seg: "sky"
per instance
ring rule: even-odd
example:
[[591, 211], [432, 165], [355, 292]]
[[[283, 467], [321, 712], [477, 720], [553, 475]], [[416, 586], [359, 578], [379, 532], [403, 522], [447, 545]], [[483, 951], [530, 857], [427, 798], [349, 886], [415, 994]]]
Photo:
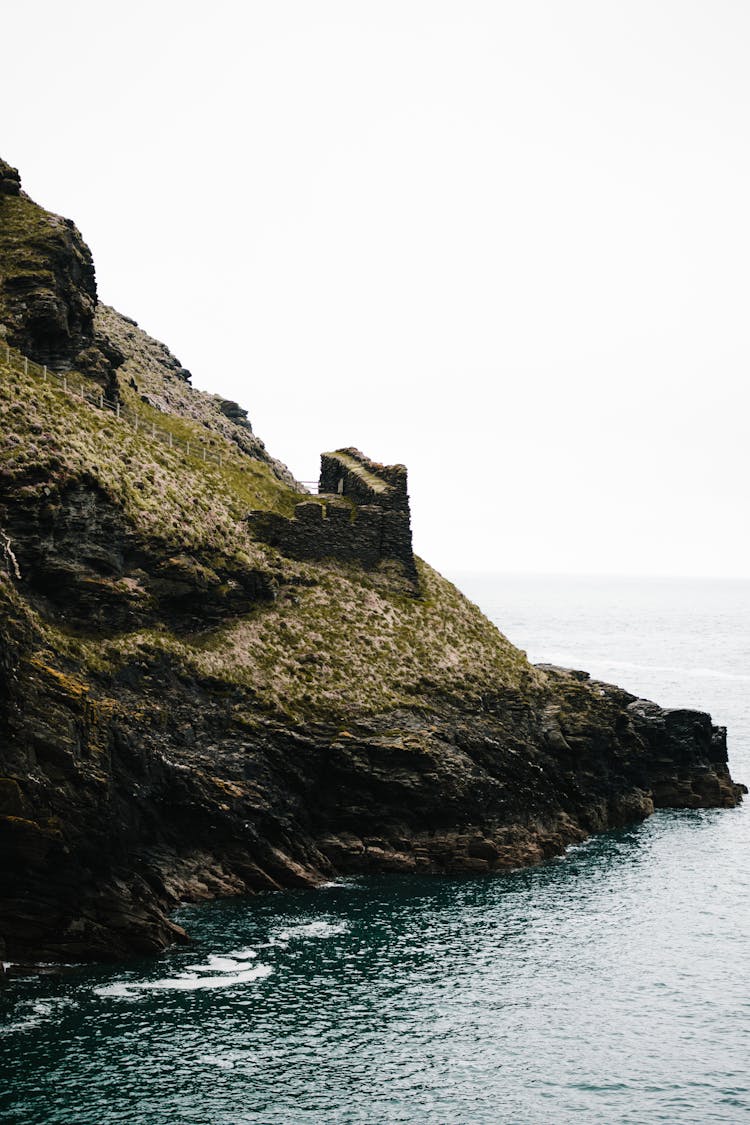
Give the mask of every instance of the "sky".
[[440, 570], [729, 576], [750, 577], [748, 490], [750, 246], [750, 6], [740, 0], [244, 0], [122, 2], [40, 0], [5, 6], [0, 77], [0, 155], [20, 169], [25, 190], [47, 208], [73, 218], [94, 252], [100, 296], [168, 345], [193, 373], [193, 385], [240, 401], [267, 447], [302, 479], [316, 479], [322, 450], [355, 444], [375, 460], [408, 465], [415, 549]]

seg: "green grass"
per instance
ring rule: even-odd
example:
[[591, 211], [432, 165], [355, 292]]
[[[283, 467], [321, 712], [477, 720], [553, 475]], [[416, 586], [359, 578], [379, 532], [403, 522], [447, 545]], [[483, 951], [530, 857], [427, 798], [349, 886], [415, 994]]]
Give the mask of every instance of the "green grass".
[[[0, 366], [0, 424], [4, 437], [0, 453], [0, 482], [10, 489], [25, 489], [28, 498], [43, 493], [47, 503], [54, 504], [63, 489], [81, 477], [93, 478], [143, 537], [162, 540], [173, 549], [218, 551], [230, 557], [266, 554], [250, 537], [242, 519], [250, 508], [268, 509], [290, 516], [301, 495], [278, 479], [267, 464], [254, 459], [219, 434], [209, 432], [200, 423], [163, 413], [141, 402], [130, 388], [124, 388], [123, 401], [132, 408], [136, 406], [145, 425], [138, 433], [129, 424], [70, 395], [55, 381], [44, 382], [30, 371], [28, 375]], [[180, 444], [171, 448], [148, 434], [152, 424], [194, 444], [195, 452], [190, 454]], [[202, 460], [201, 444], [221, 452], [222, 464]], [[87, 382], [82, 376], [71, 374], [71, 378]], [[100, 389], [90, 381], [92, 393]]]
[[[164, 652], [192, 675], [248, 689], [247, 722], [253, 709], [299, 723], [312, 721], [348, 723], [404, 708], [430, 710], [446, 704], [482, 708], [484, 697], [508, 690], [526, 697], [538, 690], [540, 678], [521, 653], [457, 589], [423, 563], [418, 564], [422, 597], [402, 593], [387, 568], [369, 573], [351, 564], [294, 562], [252, 539], [243, 517], [251, 507], [292, 515], [301, 494], [277, 478], [269, 465], [242, 452], [235, 443], [195, 418], [166, 413], [142, 402], [136, 389], [123, 387], [124, 404], [138, 410], [147, 428], [138, 430], [64, 392], [55, 382], [43, 383], [35, 374], [10, 373], [0, 365], [0, 492], [34, 509], [57, 505], [64, 489], [78, 480], [98, 485], [123, 513], [138, 537], [164, 558], [180, 554], [239, 572], [250, 565], [272, 571], [279, 585], [278, 598], [193, 639], [156, 627], [107, 638], [87, 639], [65, 630], [63, 622], [42, 621], [29, 607], [48, 664], [54, 659], [103, 684], [121, 666], [150, 652]], [[173, 449], [147, 435], [151, 423], [195, 444], [195, 454], [176, 444]], [[221, 453], [222, 465], [202, 460], [198, 442]], [[183, 383], [178, 392], [185, 398], [199, 394]]]
[[52, 223], [50, 215], [30, 200], [21, 196], [10, 196], [2, 195], [0, 199], [0, 238], [6, 251], [15, 248], [28, 262], [30, 252], [28, 244], [41, 237], [47, 237], [57, 228]]
[[223, 628], [191, 642], [164, 632], [140, 631], [112, 641], [104, 650], [114, 665], [141, 655], [145, 648], [167, 652], [197, 675], [245, 686], [262, 709], [295, 721], [364, 721], [377, 714], [403, 708], [428, 710], [453, 702], [480, 708], [486, 694], [509, 690], [525, 696], [539, 688], [540, 677], [518, 650], [452, 585], [421, 561], [419, 578], [426, 595], [422, 600], [398, 594], [375, 576], [338, 564], [311, 567], [317, 581], [310, 585], [286, 588], [274, 604], [266, 604]]

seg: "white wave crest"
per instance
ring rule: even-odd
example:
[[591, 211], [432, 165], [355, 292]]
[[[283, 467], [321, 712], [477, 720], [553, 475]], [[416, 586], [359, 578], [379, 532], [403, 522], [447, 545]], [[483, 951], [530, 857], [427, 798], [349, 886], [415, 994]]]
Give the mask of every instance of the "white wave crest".
[[245, 966], [231, 955], [225, 956], [209, 955], [205, 963], [201, 964], [191, 965], [187, 967], [189, 972], [233, 972], [245, 968]]
[[[231, 987], [267, 977], [273, 972], [270, 966], [259, 965], [236, 972], [225, 971], [217, 975], [199, 975], [194, 972], [187, 972], [170, 977], [152, 981], [136, 981], [116, 982], [112, 984], [95, 988], [94, 991], [98, 996], [130, 999], [142, 992], [157, 991], [196, 991]], [[193, 968], [204, 968], [208, 966], [196, 966]], [[228, 962], [226, 958], [216, 959]]]

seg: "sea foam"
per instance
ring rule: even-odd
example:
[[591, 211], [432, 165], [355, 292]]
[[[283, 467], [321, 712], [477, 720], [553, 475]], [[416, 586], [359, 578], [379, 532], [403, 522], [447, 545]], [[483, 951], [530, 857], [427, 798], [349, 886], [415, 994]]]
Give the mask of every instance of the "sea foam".
[[[235, 972], [224, 971], [217, 975], [199, 975], [195, 972], [188, 972], [152, 981], [122, 981], [93, 989], [96, 994], [103, 997], [132, 998], [139, 993], [153, 991], [197, 991], [231, 987], [267, 977], [273, 972], [270, 966], [258, 965]], [[215, 958], [214, 960], [229, 963], [228, 958]], [[195, 969], [209, 968], [208, 962], [205, 966], [194, 966]]]

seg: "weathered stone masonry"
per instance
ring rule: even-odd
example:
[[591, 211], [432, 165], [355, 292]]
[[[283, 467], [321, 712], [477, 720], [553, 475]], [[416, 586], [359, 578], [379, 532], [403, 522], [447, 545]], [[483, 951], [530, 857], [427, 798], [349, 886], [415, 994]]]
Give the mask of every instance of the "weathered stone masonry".
[[369, 570], [388, 560], [398, 562], [407, 578], [416, 585], [417, 576], [412, 547], [406, 468], [402, 465], [384, 466], [371, 461], [356, 449], [350, 448], [322, 455], [319, 488], [320, 499], [301, 502], [295, 506], [295, 517], [291, 519], [266, 511], [249, 512], [248, 519], [255, 536], [292, 558], [317, 560], [328, 558], [358, 562]]

